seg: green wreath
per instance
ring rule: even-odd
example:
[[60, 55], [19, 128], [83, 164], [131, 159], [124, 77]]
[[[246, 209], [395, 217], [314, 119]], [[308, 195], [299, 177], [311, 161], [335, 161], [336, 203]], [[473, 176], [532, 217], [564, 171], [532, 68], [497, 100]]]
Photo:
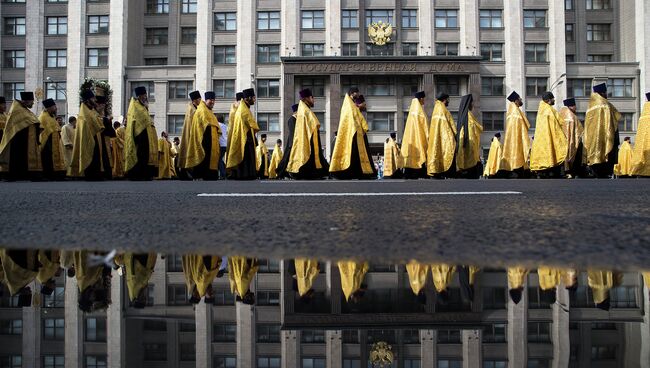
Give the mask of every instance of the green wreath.
[[[79, 100], [82, 101], [82, 92], [86, 90], [92, 90], [95, 95], [103, 95], [106, 97], [107, 101], [105, 109], [107, 115], [110, 116], [112, 113], [112, 98], [113, 92], [108, 81], [104, 80], [97, 80], [91, 77], [86, 77], [80, 87], [79, 94]], [[102, 90], [102, 93], [98, 93], [98, 90]]]

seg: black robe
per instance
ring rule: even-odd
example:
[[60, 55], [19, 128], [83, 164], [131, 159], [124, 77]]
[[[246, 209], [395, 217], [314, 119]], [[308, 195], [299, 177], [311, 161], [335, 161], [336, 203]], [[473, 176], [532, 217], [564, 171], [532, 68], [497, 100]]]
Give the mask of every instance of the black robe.
[[215, 170], [210, 169], [210, 165], [212, 148], [212, 131], [211, 126], [207, 126], [204, 132], [202, 142], [202, 147], [205, 153], [205, 157], [201, 163], [192, 169], [192, 174], [193, 178], [200, 178], [204, 180], [218, 180], [219, 176], [218, 168]]
[[[46, 141], [41, 143], [41, 160], [43, 172], [43, 178], [47, 180], [61, 180], [65, 178], [66, 172], [64, 171], [54, 171], [53, 153], [53, 140], [51, 134]], [[59, 134], [56, 132], [52, 134]]]
[[294, 133], [296, 120], [295, 116], [292, 115], [288, 120], [287, 124], [289, 133], [282, 159], [281, 160], [276, 170], [277, 178], [280, 179], [287, 177], [286, 167], [287, 168], [293, 144]]
[[[42, 177], [42, 172], [29, 171], [28, 157], [29, 145], [29, 131], [30, 127], [26, 127], [15, 134], [10, 143], [10, 155], [8, 171], [6, 178], [11, 181], [20, 180], [40, 180]], [[35, 126], [36, 135], [35, 136], [36, 142], [33, 143], [38, 147], [38, 138], [40, 130], [40, 124]]]
[[[329, 174], [329, 165], [324, 156], [320, 142], [320, 133], [316, 132], [317, 141], [315, 145], [313, 138], [310, 142], [311, 152], [308, 161], [300, 167], [298, 173], [290, 173], [292, 178], [298, 180], [316, 180], [326, 178]], [[320, 157], [321, 169], [316, 168], [316, 155]]]
[[136, 153], [137, 159], [135, 166], [128, 171], [127, 176], [130, 180], [141, 181], [151, 181], [158, 173], [157, 167], [149, 164], [149, 143], [148, 130], [144, 128], [141, 133], [134, 138], [137, 149]]
[[246, 141], [244, 149], [244, 155], [242, 160], [237, 167], [231, 169], [230, 174], [228, 178], [234, 180], [254, 180], [257, 178], [256, 161], [255, 142], [255, 138], [250, 130], [246, 136]]
[[103, 168], [104, 170], [103, 175], [105, 179], [110, 180], [112, 179], [112, 169], [110, 160], [111, 156], [110, 147], [110, 139], [116, 137], [116, 133], [112, 125], [111, 120], [106, 117], [103, 118], [104, 129], [101, 134], [102, 140], [102, 152]]

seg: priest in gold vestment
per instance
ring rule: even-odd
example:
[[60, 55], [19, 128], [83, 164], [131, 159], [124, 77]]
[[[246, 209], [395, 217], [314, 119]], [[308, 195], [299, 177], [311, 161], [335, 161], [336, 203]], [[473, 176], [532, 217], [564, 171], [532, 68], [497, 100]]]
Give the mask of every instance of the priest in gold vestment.
[[113, 159], [113, 179], [119, 179], [124, 177], [124, 146], [125, 130], [125, 126], [120, 125], [118, 121], [114, 123], [114, 128], [116, 136], [113, 138], [111, 138], [111, 143]]
[[236, 300], [248, 305], [253, 305], [255, 301], [254, 293], [250, 292], [250, 284], [257, 273], [259, 267], [257, 258], [248, 258], [240, 256], [228, 257], [228, 274], [232, 293], [236, 295]]
[[187, 167], [187, 146], [190, 139], [190, 135], [192, 131], [192, 125], [193, 117], [201, 101], [201, 95], [199, 91], [194, 91], [188, 94], [190, 101], [187, 105], [184, 117], [183, 127], [181, 135], [181, 140], [176, 161], [177, 174], [180, 180], [191, 180], [192, 176]]
[[577, 109], [575, 99], [573, 98], [563, 100], [564, 107], [560, 111], [560, 116], [563, 121], [563, 127], [567, 141], [567, 154], [564, 167], [566, 176], [568, 178], [583, 176], [583, 153], [584, 151], [582, 139], [584, 130], [583, 124], [579, 119], [576, 114]]
[[530, 138], [528, 132], [530, 128], [530, 124], [525, 113], [519, 108], [523, 105], [523, 101], [517, 92], [512, 92], [508, 97], [509, 102], [506, 117], [505, 134], [503, 148], [503, 155], [500, 167], [504, 174], [514, 178], [522, 178], [527, 176], [528, 172], [528, 160], [530, 149]]
[[618, 123], [622, 116], [614, 106], [607, 100], [607, 85], [603, 83], [593, 87], [593, 93], [591, 94], [589, 106], [585, 116], [584, 146], [586, 153], [586, 159], [590, 176], [598, 178], [606, 178], [612, 176], [614, 166], [617, 162], [618, 156], [619, 138]]
[[260, 179], [267, 179], [269, 176], [269, 166], [268, 147], [266, 146], [267, 134], [261, 134], [259, 143], [256, 149], [256, 165], [257, 177]]
[[596, 307], [603, 310], [609, 311], [611, 305], [610, 300], [610, 290], [621, 285], [623, 281], [623, 274], [619, 272], [598, 270], [588, 270], [587, 274], [588, 278], [588, 286], [591, 288], [593, 296], [593, 300]]
[[528, 275], [528, 270], [522, 267], [517, 266], [515, 267], [510, 267], [507, 269], [507, 273], [509, 293], [511, 299], [513, 303], [518, 304], [521, 300], [523, 294], [527, 273]]
[[213, 255], [186, 254], [182, 256], [182, 266], [187, 290], [190, 295], [189, 301], [193, 304], [199, 303], [201, 299], [205, 297], [205, 303], [211, 303], [215, 300], [212, 286], [215, 277], [221, 277], [222, 273], [222, 269], [221, 264], [222, 260], [221, 256]]
[[260, 129], [249, 108], [255, 104], [256, 98], [253, 88], [242, 91], [243, 97], [229, 123], [228, 132], [226, 164], [226, 169], [229, 173], [229, 179], [238, 180], [253, 180], [257, 178], [256, 165], [256, 148], [257, 144], [255, 135]]
[[171, 179], [173, 171], [173, 162], [171, 156], [171, 143], [168, 139], [168, 136], [166, 132], [162, 132], [161, 136], [158, 140], [158, 161], [159, 163], [157, 179]]
[[396, 133], [392, 132], [389, 137], [386, 141], [384, 145], [384, 169], [383, 178], [388, 179], [398, 179], [402, 177], [402, 172], [403, 166], [402, 161], [402, 157], [399, 146], [396, 141]]
[[141, 309], [145, 307], [147, 303], [147, 289], [156, 264], [157, 254], [153, 252], [147, 253], [136, 253], [128, 252], [115, 258], [115, 263], [119, 266], [124, 267], [124, 273], [126, 278], [126, 282], [129, 300], [134, 308]]
[[77, 121], [76, 117], [72, 116], [68, 118], [68, 123], [63, 126], [61, 131], [61, 135], [62, 143], [64, 147], [64, 155], [66, 166], [66, 172], [70, 166], [72, 160], [74, 140], [75, 138], [76, 123]]
[[457, 130], [458, 134], [458, 140], [456, 158], [456, 173], [459, 178], [478, 179], [483, 172], [481, 158], [481, 144], [480, 139], [483, 128], [475, 117], [472, 112], [473, 106], [473, 97], [470, 93], [469, 95], [462, 96], [459, 109]]
[[0, 249], [0, 266], [2, 269], [4, 277], [2, 281], [7, 286], [10, 296], [19, 295], [19, 307], [26, 307], [31, 305], [32, 297], [32, 291], [29, 284], [36, 279], [39, 271], [38, 250], [4, 249]]
[[101, 180], [105, 177], [103, 171], [105, 166], [103, 162], [104, 158], [103, 151], [102, 138], [101, 134], [104, 128], [102, 119], [97, 112], [95, 108], [95, 97], [92, 91], [86, 90], [82, 92], [82, 101], [77, 119], [71, 164], [67, 174], [72, 177], [81, 177], [92, 181]]
[[550, 92], [544, 92], [542, 101], [540, 101], [536, 120], [535, 137], [532, 146], [530, 158], [530, 169], [541, 177], [554, 178], [559, 178], [568, 152], [567, 139], [563, 126], [563, 120], [557, 110], [553, 107], [555, 103], [555, 96]]
[[193, 116], [189, 138], [184, 144], [187, 156], [185, 164], [185, 168], [191, 171], [193, 178], [207, 180], [218, 180], [219, 176], [219, 163], [221, 156], [219, 140], [222, 133], [218, 120], [212, 110], [215, 103], [216, 95], [212, 90], [204, 93], [204, 101], [200, 102], [199, 106]]
[[47, 99], [42, 102], [45, 109], [40, 115], [39, 119], [41, 130], [39, 140], [42, 166], [43, 170], [43, 178], [47, 180], [61, 180], [65, 178], [67, 168], [65, 163], [64, 148], [61, 139], [61, 128], [59, 124], [56, 120], [57, 107], [53, 99]]
[[441, 92], [437, 97], [432, 114], [430, 127], [428, 137], [427, 164], [427, 171], [428, 175], [438, 179], [450, 178], [455, 176], [456, 172], [457, 136], [457, 129], [452, 116], [448, 109], [450, 95]]
[[308, 298], [312, 295], [314, 291], [312, 287], [315, 280], [320, 272], [318, 260], [306, 258], [296, 258], [294, 262], [295, 266], [295, 275], [299, 296], [302, 298]]
[[307, 180], [322, 179], [328, 176], [329, 172], [329, 165], [323, 154], [320, 138], [320, 123], [316, 115], [312, 110], [315, 104], [315, 99], [310, 89], [304, 89], [299, 92], [301, 100], [296, 115], [296, 122], [294, 132], [292, 147], [287, 167], [287, 171], [293, 179], [302, 180]]
[[500, 133], [496, 133], [492, 140], [483, 174], [487, 178], [496, 177], [500, 169], [500, 165], [502, 157], [502, 146], [500, 141], [501, 135]]
[[42, 168], [41, 157], [39, 149], [39, 142], [40, 124], [38, 118], [29, 110], [33, 107], [34, 101], [34, 92], [20, 92], [20, 100], [14, 101], [6, 118], [2, 139], [0, 143], [0, 170], [3, 170], [7, 179], [12, 181], [17, 180], [37, 180], [41, 179], [42, 173]]
[[425, 102], [426, 95], [424, 91], [415, 93], [410, 105], [407, 119], [405, 125], [401, 149], [402, 161], [404, 169], [404, 177], [410, 179], [427, 178], [427, 158], [428, 132], [429, 126], [427, 117], [423, 107]]
[[650, 91], [646, 95], [647, 101], [644, 103], [640, 118], [638, 122], [634, 148], [632, 159], [632, 175], [646, 177], [650, 177]]
[[5, 97], [1, 96], [0, 97], [0, 143], [2, 139], [2, 137], [6, 123], [7, 118], [6, 109], [6, 101]]
[[282, 140], [278, 139], [274, 148], [269, 165], [269, 179], [278, 179], [278, 167], [281, 161], [283, 156], [282, 145]]
[[156, 129], [150, 116], [147, 92], [145, 87], [135, 87], [135, 94], [136, 98], [131, 98], [128, 110], [128, 125], [126, 129], [125, 140], [125, 168], [126, 176], [131, 180], [141, 181], [144, 180], [151, 180], [158, 174], [158, 150]]
[[625, 137], [623, 142], [619, 148], [617, 164], [614, 165], [614, 173], [617, 177], [624, 178], [628, 178], [632, 176], [632, 164], [633, 150], [632, 146], [630, 142], [630, 137]]

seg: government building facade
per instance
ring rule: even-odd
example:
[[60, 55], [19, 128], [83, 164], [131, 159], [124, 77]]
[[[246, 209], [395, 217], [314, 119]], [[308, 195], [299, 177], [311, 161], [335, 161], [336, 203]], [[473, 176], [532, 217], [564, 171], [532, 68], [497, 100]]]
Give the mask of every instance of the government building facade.
[[[253, 111], [272, 148], [276, 138], [286, 138], [286, 121], [299, 89], [309, 87], [314, 92], [325, 152], [329, 155], [338, 124], [342, 97], [349, 86], [358, 86], [368, 101], [369, 140], [374, 153], [382, 152], [382, 143], [392, 130], [401, 137], [412, 92], [425, 89], [429, 99], [425, 108], [430, 115], [436, 93], [445, 92], [451, 95], [450, 111], [455, 115], [461, 95], [474, 93], [476, 113], [484, 127], [483, 144], [486, 149], [493, 134], [504, 129], [507, 94], [516, 89], [525, 99], [525, 109], [531, 121], [531, 136], [540, 95], [552, 88], [559, 105], [564, 97], [576, 97], [579, 116], [584, 117], [592, 84], [607, 81], [612, 101], [624, 115], [619, 127], [622, 136], [634, 136], [644, 94], [650, 87], [650, 3], [643, 0], [218, 0], [4, 0], [0, 3], [2, 64], [0, 70], [1, 93], [9, 99], [24, 90], [42, 90], [42, 98], [55, 98], [61, 114], [76, 115], [79, 104], [79, 88], [86, 77], [108, 80], [113, 90], [113, 114], [116, 120], [122, 119], [134, 86], [146, 85], [150, 93], [150, 110], [159, 133], [166, 130], [171, 136], [180, 135], [188, 92], [214, 90], [219, 98], [214, 111], [226, 116], [236, 91], [255, 86], [259, 100]], [[392, 26], [389, 42], [381, 46], [370, 40], [369, 27], [379, 21]]]

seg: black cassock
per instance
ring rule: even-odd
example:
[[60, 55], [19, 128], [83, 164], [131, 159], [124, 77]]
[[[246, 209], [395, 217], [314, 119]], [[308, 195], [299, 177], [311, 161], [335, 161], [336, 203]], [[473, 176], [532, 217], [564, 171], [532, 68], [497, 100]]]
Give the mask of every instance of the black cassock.
[[96, 136], [93, 137], [94, 141], [93, 158], [89, 166], [85, 169], [84, 174], [86, 180], [96, 181], [97, 180], [108, 180], [112, 179], [112, 169], [110, 163], [110, 157], [111, 153], [108, 150], [110, 146], [106, 142], [110, 142], [110, 138], [116, 136], [115, 130], [112, 126], [111, 122], [106, 116], [103, 119], [104, 130], [100, 134], [100, 139]]
[[[320, 132], [315, 132], [317, 135], [317, 141], [315, 145], [313, 138], [310, 141], [311, 152], [308, 161], [302, 166], [300, 168], [298, 173], [290, 173], [292, 178], [298, 180], [316, 180], [326, 178], [329, 174], [329, 165], [323, 154], [320, 142]], [[319, 170], [316, 166], [316, 154], [320, 159], [321, 167]]]
[[283, 156], [276, 170], [278, 180], [288, 176], [286, 170], [288, 164], [293, 144], [294, 133], [296, 120], [295, 116], [292, 115], [288, 120], [287, 124], [289, 133], [288, 137], [283, 154]]
[[[41, 180], [42, 172], [29, 172], [29, 130], [31, 126], [28, 126], [15, 134], [10, 143], [10, 159], [7, 176], [8, 180]], [[40, 128], [40, 124], [36, 124], [34, 128], [36, 132], [35, 136], [36, 142], [33, 143], [38, 147], [38, 139]]]
[[134, 140], [137, 148], [136, 154], [137, 158], [137, 163], [128, 171], [127, 176], [130, 180], [142, 181], [143, 180], [150, 181], [158, 174], [156, 166], [149, 165], [149, 144], [148, 129], [144, 129], [139, 135], [135, 136]]
[[219, 173], [218, 169], [214, 170], [210, 169], [210, 165], [212, 148], [212, 126], [208, 125], [205, 130], [203, 136], [202, 143], [202, 147], [205, 153], [205, 157], [201, 163], [192, 169], [192, 176], [195, 178], [201, 178], [204, 180], [217, 180], [219, 177]]
[[256, 142], [252, 132], [248, 131], [246, 135], [246, 143], [245, 143], [243, 160], [234, 168], [230, 169], [229, 179], [236, 180], [253, 180], [257, 179], [256, 160], [256, 154], [255, 150]]

